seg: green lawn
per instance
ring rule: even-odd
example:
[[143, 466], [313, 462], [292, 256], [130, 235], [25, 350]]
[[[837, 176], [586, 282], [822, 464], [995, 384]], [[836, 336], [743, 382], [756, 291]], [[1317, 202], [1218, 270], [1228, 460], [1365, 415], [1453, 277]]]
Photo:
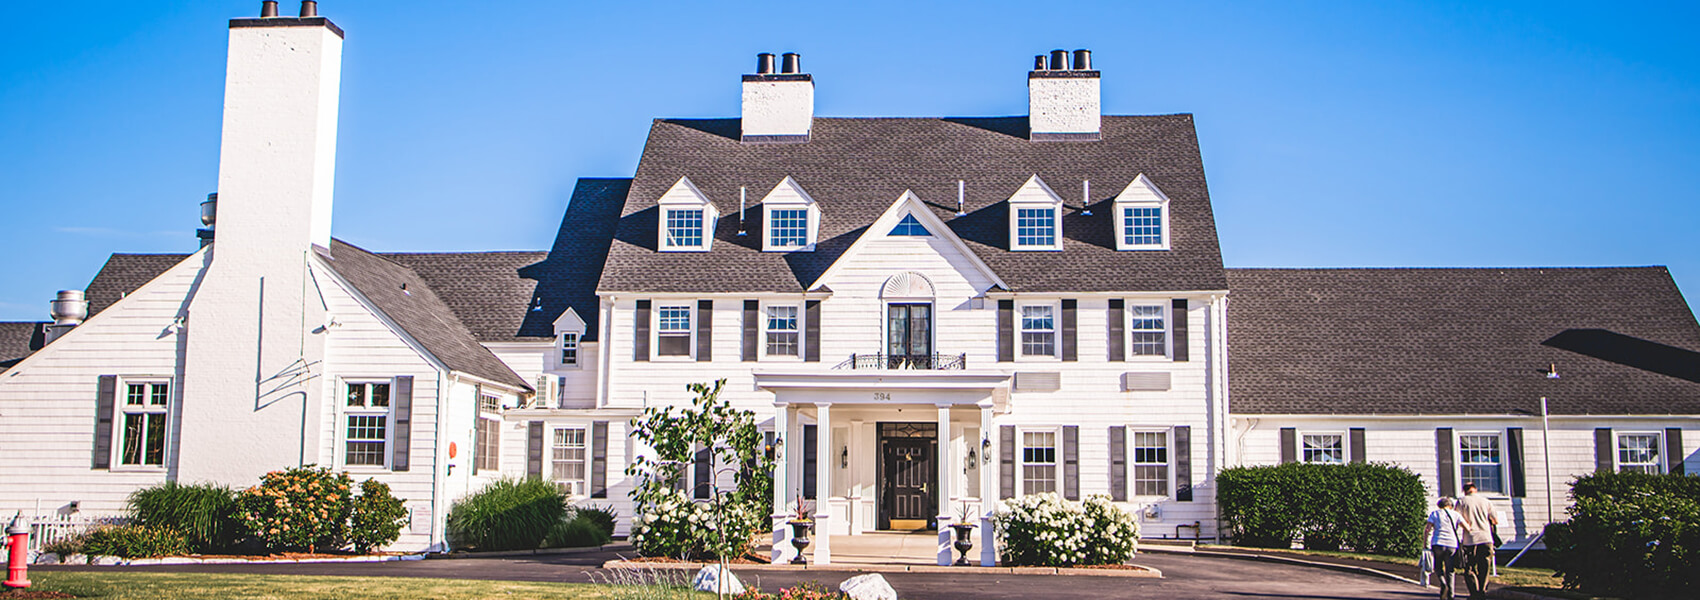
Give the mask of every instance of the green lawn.
[[31, 573], [32, 589], [60, 591], [87, 598], [112, 599], [181, 599], [185, 600], [238, 598], [257, 599], [329, 598], [355, 600], [423, 599], [454, 600], [497, 599], [509, 600], [524, 599], [550, 600], [565, 599], [689, 598], [695, 596], [678, 590], [658, 590], [590, 584], [508, 582], [386, 577], [347, 577], [174, 573], [144, 573], [115, 571], [81, 572], [36, 571]]

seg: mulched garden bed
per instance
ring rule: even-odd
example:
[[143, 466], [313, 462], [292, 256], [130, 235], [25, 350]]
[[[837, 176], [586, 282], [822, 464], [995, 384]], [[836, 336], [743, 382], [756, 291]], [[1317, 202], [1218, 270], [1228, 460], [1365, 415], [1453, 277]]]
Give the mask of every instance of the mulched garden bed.
[[15, 599], [19, 600], [48, 599], [65, 599], [76, 598], [76, 596], [67, 593], [55, 591], [32, 590], [24, 589], [7, 589], [0, 592], [0, 599], [12, 600]]
[[1143, 567], [1129, 564], [1110, 564], [1106, 565], [1077, 565], [1070, 567], [1063, 567], [1061, 568], [1082, 569], [1126, 570], [1147, 570]]
[[[717, 563], [719, 561], [697, 560], [687, 561], [669, 557], [636, 557], [623, 560], [624, 562], [635, 563], [680, 564], [704, 564]], [[763, 557], [745, 556], [726, 560], [727, 564], [745, 565], [758, 564], [770, 564], [771, 561]]]

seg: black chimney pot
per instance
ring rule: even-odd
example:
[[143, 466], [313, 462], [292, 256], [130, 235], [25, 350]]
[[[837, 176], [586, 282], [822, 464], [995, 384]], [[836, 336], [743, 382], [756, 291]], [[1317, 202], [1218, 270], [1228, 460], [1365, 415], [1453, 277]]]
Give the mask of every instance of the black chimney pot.
[[796, 74], [801, 73], [800, 66], [800, 57], [799, 53], [790, 52], [782, 54], [782, 73], [789, 74]]
[[1084, 49], [1076, 49], [1073, 54], [1073, 66], [1075, 70], [1092, 70], [1091, 59], [1091, 51]]
[[1034, 63], [1033, 70], [1038, 71], [1047, 70], [1048, 66], [1046, 55], [1036, 55]]
[[1069, 70], [1068, 59], [1068, 51], [1058, 49], [1050, 52], [1050, 62], [1049, 66], [1051, 70]]
[[301, 5], [299, 16], [303, 18], [311, 17], [315, 17], [318, 15], [317, 8], [317, 2], [314, 0], [304, 0]]
[[756, 73], [764, 75], [774, 73], [775, 55], [771, 53], [759, 53], [757, 56], [757, 64]]
[[275, 0], [266, 0], [262, 2], [262, 7], [260, 17], [263, 18], [272, 18], [278, 16], [278, 2]]

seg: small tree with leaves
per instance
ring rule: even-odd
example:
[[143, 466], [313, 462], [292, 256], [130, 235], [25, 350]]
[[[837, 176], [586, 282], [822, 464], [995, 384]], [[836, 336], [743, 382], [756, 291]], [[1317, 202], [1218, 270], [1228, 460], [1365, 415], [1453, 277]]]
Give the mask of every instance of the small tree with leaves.
[[[640, 554], [648, 556], [676, 556], [692, 558], [734, 558], [750, 552], [758, 536], [768, 529], [768, 507], [772, 497], [772, 457], [768, 455], [753, 412], [737, 409], [719, 397], [726, 380], [722, 379], [711, 384], [695, 383], [686, 388], [695, 395], [689, 407], [664, 406], [648, 408], [633, 421], [633, 435], [654, 451], [650, 455], [637, 457], [625, 471], [637, 481], [633, 497], [636, 504], [632, 539]], [[699, 447], [707, 450], [712, 483], [723, 473], [732, 473], [735, 484], [730, 490], [713, 485], [708, 499], [695, 502], [677, 488]]]

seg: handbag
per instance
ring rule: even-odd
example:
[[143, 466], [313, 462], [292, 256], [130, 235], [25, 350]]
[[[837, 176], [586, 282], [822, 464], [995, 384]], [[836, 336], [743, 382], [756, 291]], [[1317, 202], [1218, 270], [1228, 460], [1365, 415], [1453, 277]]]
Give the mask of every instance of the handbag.
[[1497, 531], [1497, 526], [1490, 527], [1491, 538], [1495, 549], [1503, 546], [1503, 543]]

